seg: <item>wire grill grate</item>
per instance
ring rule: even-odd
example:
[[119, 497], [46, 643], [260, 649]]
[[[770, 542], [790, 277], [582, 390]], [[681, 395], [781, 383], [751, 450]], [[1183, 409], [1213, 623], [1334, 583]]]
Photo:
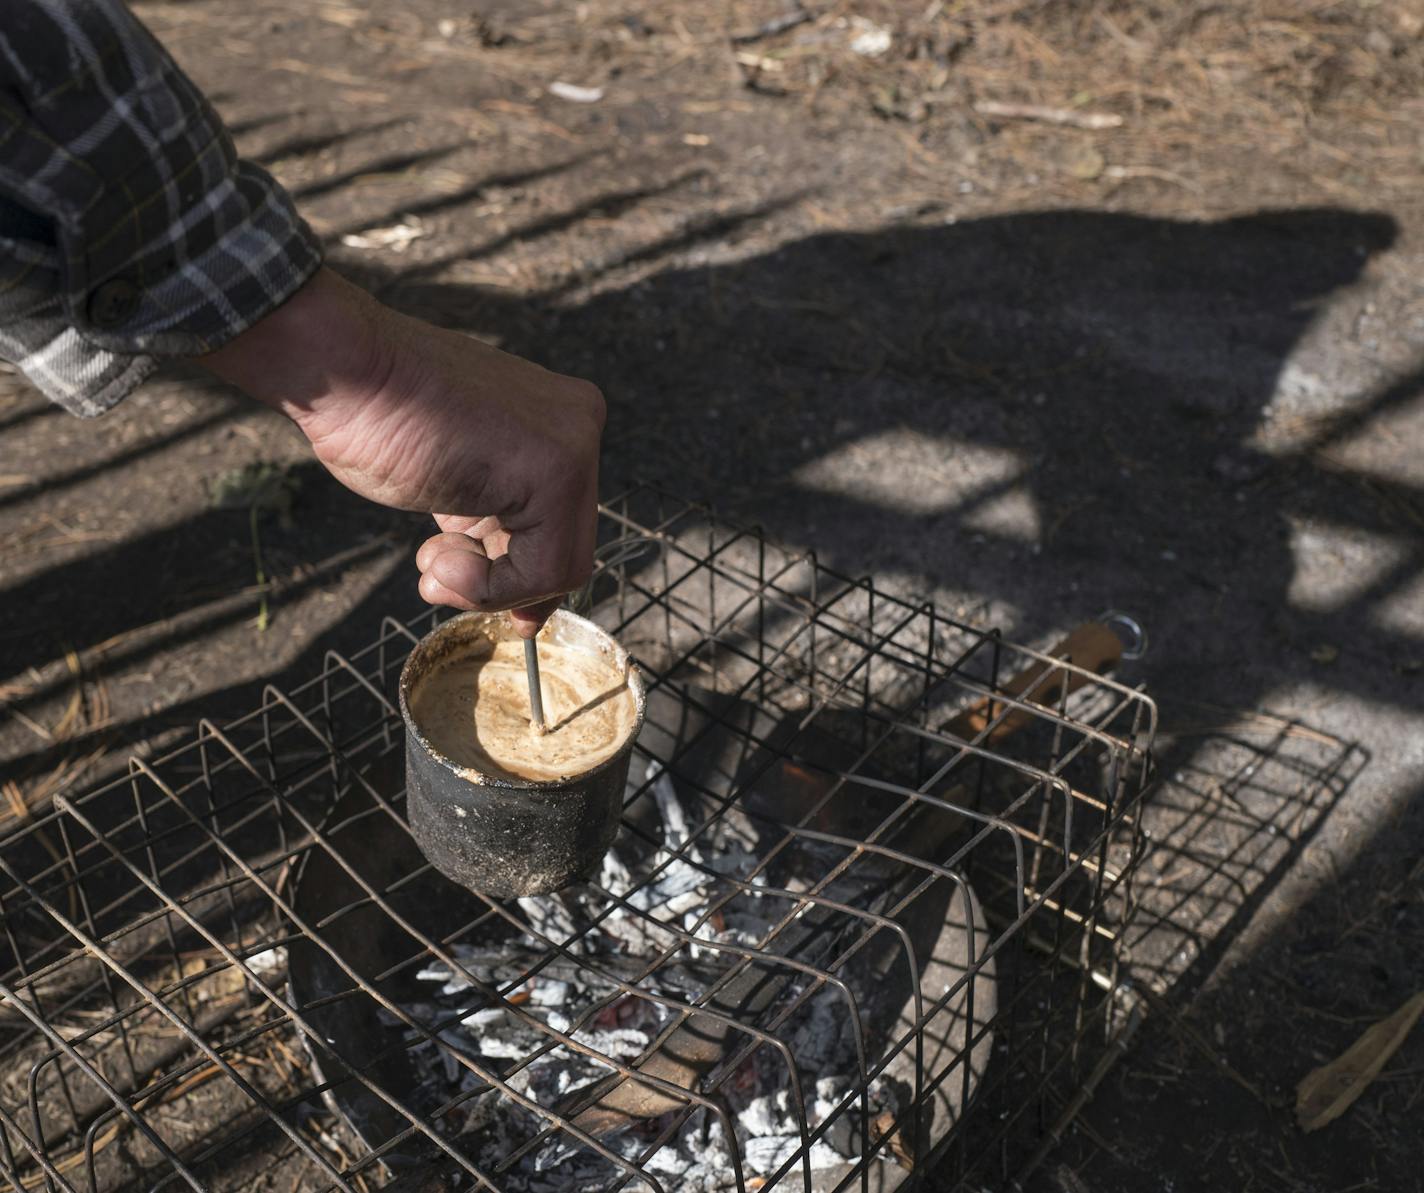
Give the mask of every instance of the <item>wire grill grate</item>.
[[[223, 728], [203, 721], [188, 744], [53, 809], [0, 842], [0, 1185], [13, 1189], [226, 1188], [462, 1188], [691, 1187], [660, 1160], [693, 1138], [724, 1140], [725, 1188], [891, 1189], [913, 1169], [947, 1188], [1006, 1188], [1092, 1081], [1124, 1019], [1115, 940], [1131, 912], [1137, 804], [1147, 780], [1156, 710], [1143, 694], [1060, 665], [1032, 691], [1014, 696], [1004, 681], [1046, 657], [830, 570], [654, 491], [640, 488], [603, 508], [603, 565], [583, 603], [643, 664], [651, 699], [627, 794], [617, 882], [606, 873], [565, 900], [489, 902], [449, 887], [412, 851], [402, 818], [403, 732], [393, 695], [402, 660], [438, 615], [383, 622], [376, 640], [349, 658], [329, 652], [320, 674], [288, 693], [268, 686], [255, 710]], [[754, 1157], [736, 1110], [747, 1082], [779, 1097], [790, 1141]], [[496, 1014], [524, 1045], [496, 1059], [452, 1035], [474, 1006]], [[690, 1023], [717, 1043], [692, 1078], [660, 1062], [659, 1044]], [[460, 1007], [412, 1010], [416, 977], [434, 965], [464, 991]], [[595, 1026], [631, 1012], [650, 1025], [647, 1046], [614, 1053]], [[560, 1019], [530, 1004], [540, 985], [584, 986], [583, 1002]], [[539, 1075], [574, 1070], [604, 1078], [566, 1096], [548, 1097]], [[676, 878], [696, 894], [674, 915], [651, 896]], [[665, 821], [669, 781], [686, 822], [674, 840]], [[989, 713], [970, 734], [955, 716], [977, 701]], [[495, 969], [470, 962], [475, 945], [500, 957]], [[649, 1113], [614, 1113], [631, 1096]]]

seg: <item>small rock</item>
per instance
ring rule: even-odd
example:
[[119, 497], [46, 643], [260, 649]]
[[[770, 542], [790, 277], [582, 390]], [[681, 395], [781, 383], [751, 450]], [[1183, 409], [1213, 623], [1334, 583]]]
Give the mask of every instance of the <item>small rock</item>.
[[599, 102], [604, 96], [604, 89], [600, 87], [585, 87], [561, 81], [556, 81], [549, 84], [548, 89], [550, 94], [570, 102], [589, 104]]
[[879, 56], [889, 51], [893, 40], [890, 30], [861, 17], [852, 17], [850, 26], [857, 31], [850, 42], [850, 49], [857, 55], [871, 57]]
[[1365, 46], [1375, 53], [1388, 56], [1394, 54], [1394, 43], [1387, 33], [1377, 28], [1369, 31], [1365, 38]]

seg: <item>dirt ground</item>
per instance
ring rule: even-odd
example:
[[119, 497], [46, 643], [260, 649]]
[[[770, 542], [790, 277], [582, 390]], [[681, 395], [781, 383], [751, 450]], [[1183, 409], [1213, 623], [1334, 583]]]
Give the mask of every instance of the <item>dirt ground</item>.
[[[188, 0], [134, 6], [215, 101], [242, 148], [292, 189], [337, 266], [394, 305], [599, 382], [611, 402], [605, 489], [657, 480], [855, 573], [871, 573], [1036, 644], [1109, 607], [1137, 615], [1153, 641], [1130, 675], [1162, 703], [1163, 736], [1133, 973], [1152, 994], [1145, 1027], [1030, 1184], [1044, 1193], [1423, 1189], [1424, 1031], [1416, 1032], [1339, 1122], [1306, 1136], [1292, 1120], [1295, 1083], [1424, 986], [1424, 61], [1424, 16], [1412, 0], [1192, 3], [916, 0], [912, 2], [412, 0], [405, 4]], [[285, 683], [372, 636], [383, 614], [411, 612], [421, 519], [368, 507], [319, 472], [283, 420], [175, 365], [101, 422], [59, 414], [12, 372], [0, 373], [0, 690], [7, 712], [0, 739], [11, 817], [192, 726], [250, 708], [262, 682]]]

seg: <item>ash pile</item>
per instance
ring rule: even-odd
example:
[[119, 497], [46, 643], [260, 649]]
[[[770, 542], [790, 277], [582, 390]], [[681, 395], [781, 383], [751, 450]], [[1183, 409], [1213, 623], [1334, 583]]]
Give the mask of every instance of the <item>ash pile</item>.
[[[465, 1007], [473, 986], [465, 975], [437, 963], [417, 975], [432, 988], [432, 1000], [404, 1008], [429, 1026], [443, 1024], [438, 1037], [451, 1048], [491, 1065], [536, 1056], [510, 1083], [540, 1105], [557, 1111], [577, 1105], [609, 1080], [609, 1068], [590, 1055], [564, 1047], [539, 1052], [550, 1037], [529, 1022], [530, 1017], [605, 1057], [636, 1063], [677, 1020], [676, 1006], [707, 991], [738, 948], [759, 949], [788, 910], [786, 899], [767, 894], [756, 857], [730, 829], [700, 848], [689, 841], [686, 816], [670, 778], [656, 762], [649, 764], [651, 791], [661, 818], [663, 845], [649, 860], [658, 878], [640, 886], [617, 848], [606, 857], [596, 888], [612, 896], [613, 907], [593, 925], [598, 899], [579, 892], [518, 900], [533, 932], [506, 948], [452, 947], [462, 970], [501, 990], [526, 1013], [519, 1016], [502, 1007]], [[799, 1004], [780, 1029], [797, 1065], [802, 1103], [798, 1104], [785, 1062], [771, 1048], [757, 1048], [718, 1084], [726, 1116], [698, 1108], [689, 1115], [676, 1109], [619, 1126], [617, 1113], [605, 1113], [607, 1146], [672, 1188], [709, 1192], [736, 1187], [734, 1156], [739, 1156], [745, 1179], [769, 1179], [796, 1165], [803, 1147], [812, 1172], [840, 1170], [860, 1155], [863, 1134], [875, 1139], [891, 1131], [902, 1099], [895, 1081], [873, 1078], [859, 1091], [855, 1039], [845, 1025], [846, 999], [836, 988], [811, 989], [815, 979], [799, 974], [787, 979], [778, 999]], [[605, 1188], [618, 1171], [606, 1161], [566, 1142], [549, 1142], [506, 1178], [507, 1188], [532, 1192]], [[492, 1135], [480, 1157], [493, 1167], [538, 1135], [546, 1122], [486, 1086], [472, 1114]], [[477, 1091], [485, 1083], [428, 1042], [417, 1050], [427, 1080], [443, 1093]], [[529, 964], [550, 941], [566, 941], [584, 964], [556, 960], [526, 979]], [[707, 908], [742, 885], [748, 897], [709, 914]], [[860, 1006], [875, 995], [851, 970], [851, 988]], [[897, 1141], [877, 1154], [893, 1164], [908, 1158]], [[600, 978], [600, 971], [637, 987], [635, 994]], [[641, 975], [669, 950], [679, 959]], [[661, 926], [680, 926], [685, 937]]]
[[[872, 1189], [893, 1189], [970, 1102], [989, 1060], [996, 995], [987, 932], [974, 894], [958, 874], [914, 859], [948, 857], [976, 826], [972, 819], [921, 806], [894, 783], [829, 765], [865, 753], [847, 738], [699, 688], [655, 693], [630, 780], [623, 830], [595, 880], [559, 893], [502, 904], [436, 960], [425, 957], [395, 1011], [376, 1012], [384, 1051], [404, 1049], [412, 1071], [408, 1102], [428, 1108], [444, 1135], [510, 1193], [630, 1187], [700, 1191], [784, 1186], [828, 1190], [863, 1166]], [[419, 879], [448, 894], [457, 889], [424, 867]]]

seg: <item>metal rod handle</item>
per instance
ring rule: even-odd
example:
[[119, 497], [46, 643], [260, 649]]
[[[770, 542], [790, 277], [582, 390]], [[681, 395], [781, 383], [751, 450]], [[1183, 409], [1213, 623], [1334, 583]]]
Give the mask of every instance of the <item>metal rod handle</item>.
[[524, 642], [525, 660], [531, 710], [531, 725], [538, 735], [546, 732], [536, 640], [528, 637]]

